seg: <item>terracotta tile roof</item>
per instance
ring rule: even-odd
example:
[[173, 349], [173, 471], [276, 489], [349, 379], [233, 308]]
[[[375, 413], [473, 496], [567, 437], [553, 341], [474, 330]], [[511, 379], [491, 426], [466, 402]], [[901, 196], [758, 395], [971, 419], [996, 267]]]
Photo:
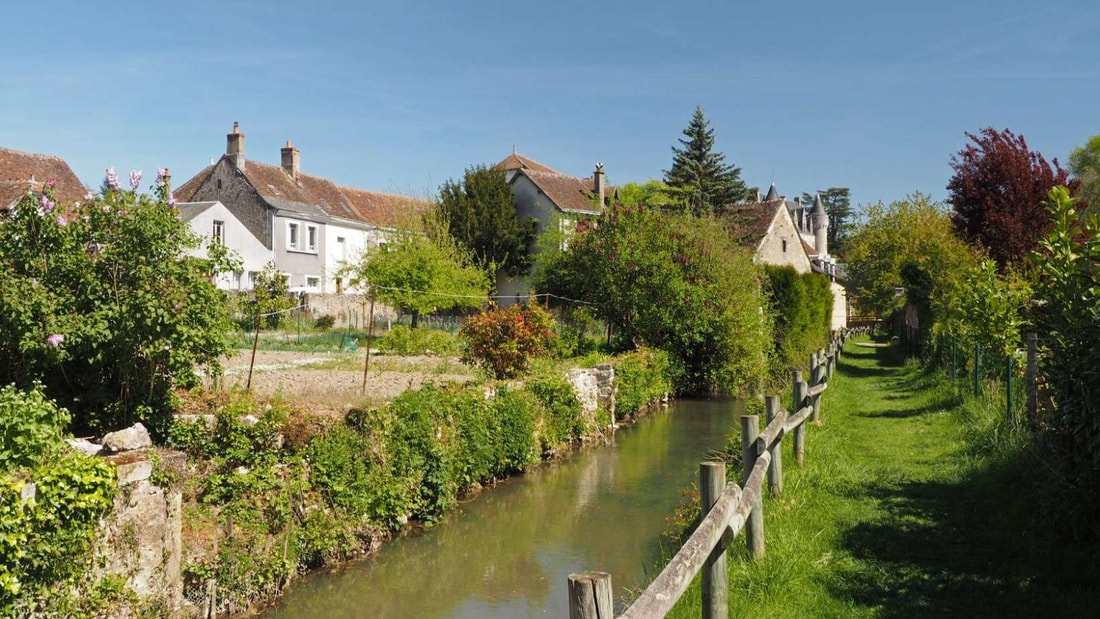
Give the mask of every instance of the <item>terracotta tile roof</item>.
[[779, 212], [780, 208], [786, 209], [785, 199], [776, 199], [765, 201], [735, 204], [726, 208], [722, 215], [732, 226], [735, 240], [740, 244], [755, 250], [763, 239]]
[[[4, 148], [0, 148], [0, 210], [14, 205], [29, 190], [40, 191], [45, 183], [51, 180], [57, 181], [54, 190], [55, 200], [60, 203], [67, 203], [82, 200], [87, 190], [64, 160], [56, 156], [31, 153]], [[35, 182], [33, 186], [28, 182], [33, 178]]]
[[194, 195], [209, 179], [214, 169], [215, 165], [209, 165], [182, 185], [172, 188], [172, 195], [178, 202], [182, 203], [191, 202]]
[[561, 173], [541, 163], [521, 155], [513, 151], [514, 152], [492, 167], [493, 169], [500, 170], [527, 170], [537, 172], [543, 172], [556, 174], [560, 175]]
[[[521, 174], [526, 177], [561, 210], [588, 213], [598, 213], [602, 210], [592, 190], [593, 184], [593, 178], [582, 179], [551, 172], [541, 172], [529, 170], [521, 170], [516, 178]], [[613, 194], [614, 188], [605, 188], [605, 196]]]
[[431, 206], [430, 202], [409, 197], [366, 190], [343, 187], [343, 192], [348, 198], [359, 219], [384, 227], [396, 227], [400, 225], [409, 223], [409, 219], [423, 215]]

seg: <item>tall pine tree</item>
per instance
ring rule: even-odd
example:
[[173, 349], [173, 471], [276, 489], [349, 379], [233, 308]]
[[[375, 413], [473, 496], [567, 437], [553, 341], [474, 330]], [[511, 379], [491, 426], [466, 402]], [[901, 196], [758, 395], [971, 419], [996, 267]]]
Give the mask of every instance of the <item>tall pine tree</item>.
[[683, 130], [684, 138], [679, 139], [682, 148], [672, 147], [674, 158], [671, 169], [665, 172], [665, 182], [683, 196], [685, 205], [696, 214], [718, 211], [732, 204], [747, 201], [752, 192], [740, 177], [741, 168], [725, 163], [725, 154], [712, 151], [714, 144], [714, 133], [700, 106], [697, 106], [688, 127]]

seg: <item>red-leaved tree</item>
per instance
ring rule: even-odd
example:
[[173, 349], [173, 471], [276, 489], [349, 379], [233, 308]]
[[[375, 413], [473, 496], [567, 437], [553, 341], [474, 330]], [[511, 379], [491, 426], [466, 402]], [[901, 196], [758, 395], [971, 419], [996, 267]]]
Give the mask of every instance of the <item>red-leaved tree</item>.
[[1052, 226], [1051, 216], [1043, 205], [1050, 188], [1062, 184], [1074, 190], [1078, 181], [1069, 179], [1068, 172], [1060, 167], [1056, 158], [1049, 162], [1039, 153], [1030, 151], [1023, 135], [1016, 135], [1008, 129], [997, 131], [990, 127], [982, 130], [979, 135], [965, 133], [972, 142], [951, 159], [951, 166], [955, 172], [947, 186], [949, 193], [948, 201], [953, 207], [952, 220], [957, 230], [968, 240], [980, 244], [1000, 266], [1023, 260]]

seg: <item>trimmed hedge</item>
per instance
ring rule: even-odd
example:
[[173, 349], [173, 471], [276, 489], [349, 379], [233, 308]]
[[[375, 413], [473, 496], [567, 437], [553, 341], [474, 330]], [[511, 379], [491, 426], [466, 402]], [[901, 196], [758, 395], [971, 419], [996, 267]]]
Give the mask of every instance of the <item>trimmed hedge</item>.
[[775, 347], [779, 354], [779, 362], [785, 366], [804, 364], [813, 352], [826, 344], [830, 336], [833, 304], [833, 298], [829, 280], [826, 276], [815, 273], [798, 273], [792, 266], [776, 266], [766, 265], [768, 299], [774, 318], [774, 335]]

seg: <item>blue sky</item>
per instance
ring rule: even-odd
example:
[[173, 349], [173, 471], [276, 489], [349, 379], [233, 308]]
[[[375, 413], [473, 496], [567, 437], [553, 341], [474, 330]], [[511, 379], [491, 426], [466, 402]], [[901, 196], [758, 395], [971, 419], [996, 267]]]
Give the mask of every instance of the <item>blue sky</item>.
[[566, 173], [584, 176], [601, 160], [613, 184], [657, 178], [671, 164], [671, 149], [698, 103], [716, 130], [717, 146], [753, 186], [775, 185], [788, 196], [833, 186], [849, 186], [856, 204], [897, 199], [917, 189], [944, 199], [950, 157], [967, 143], [964, 134], [989, 126], [1012, 129], [1048, 158], [1060, 158], [1100, 130], [1100, 3], [1082, 0], [1047, 3], [1006, 1], [908, 2], [650, 2], [424, 2], [234, 1], [93, 3], [44, 1], [15, 3], [5, 9], [5, 54], [0, 63], [0, 146], [63, 156], [87, 185], [98, 186], [105, 166], [143, 169], [150, 181], [156, 167], [169, 166], [178, 185], [225, 151], [225, 135], [238, 120], [247, 138], [246, 157], [276, 165], [287, 138], [301, 149], [302, 170], [354, 187], [425, 196], [472, 164], [496, 162], [516, 150]]

